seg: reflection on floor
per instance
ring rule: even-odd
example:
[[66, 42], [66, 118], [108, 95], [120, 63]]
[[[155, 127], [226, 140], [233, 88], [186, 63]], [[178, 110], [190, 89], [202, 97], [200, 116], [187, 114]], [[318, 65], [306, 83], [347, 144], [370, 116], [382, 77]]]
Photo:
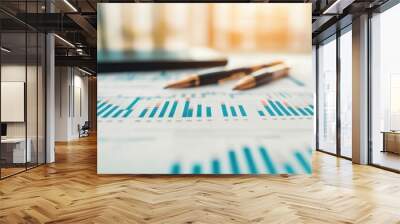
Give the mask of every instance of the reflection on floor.
[[64, 144], [56, 144], [56, 163], [45, 165], [0, 181], [0, 223], [234, 223], [392, 223], [400, 223], [400, 200], [394, 200], [400, 197], [400, 175], [395, 173], [369, 166], [356, 165], [347, 160], [318, 152], [313, 155], [313, 174], [284, 177], [263, 175], [206, 175], [202, 176], [194, 175], [177, 176], [161, 175], [96, 175], [96, 156], [97, 148], [95, 136]]
[[382, 152], [378, 150], [375, 150], [373, 156], [373, 164], [374, 164], [386, 167], [400, 171], [400, 155], [398, 154], [393, 153], [389, 152]]
[[1, 176], [2, 178], [15, 174], [19, 172], [21, 172], [25, 170], [25, 167], [21, 168], [20, 167], [16, 168], [1, 168]]
[[3, 166], [0, 171], [1, 171], [1, 178], [5, 178], [5, 177], [13, 175], [34, 167], [38, 166], [37, 165], [36, 163], [27, 163], [26, 165], [24, 164], [11, 164], [7, 165], [3, 164]]

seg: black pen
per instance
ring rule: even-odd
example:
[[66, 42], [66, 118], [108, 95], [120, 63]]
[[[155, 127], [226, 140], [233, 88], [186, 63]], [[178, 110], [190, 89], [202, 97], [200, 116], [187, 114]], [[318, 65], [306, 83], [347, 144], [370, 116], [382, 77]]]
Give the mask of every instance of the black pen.
[[289, 67], [285, 64], [280, 64], [270, 67], [261, 69], [239, 80], [237, 84], [235, 85], [233, 89], [236, 90], [243, 90], [266, 84], [272, 81], [279, 79], [288, 75], [289, 71]]
[[242, 77], [247, 75], [253, 72], [263, 68], [269, 67], [283, 63], [282, 61], [274, 61], [269, 63], [253, 66], [236, 68], [232, 69], [216, 69], [204, 71], [203, 73], [195, 74], [186, 77], [180, 80], [170, 83], [163, 88], [185, 88], [198, 86], [217, 83], [218, 82], [225, 79], [236, 78]]

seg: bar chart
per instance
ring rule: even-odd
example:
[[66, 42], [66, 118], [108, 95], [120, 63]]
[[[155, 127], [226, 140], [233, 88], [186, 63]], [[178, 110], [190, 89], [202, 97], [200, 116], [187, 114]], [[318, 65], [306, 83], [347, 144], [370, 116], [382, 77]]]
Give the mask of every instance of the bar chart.
[[252, 147], [246, 145], [236, 149], [230, 149], [225, 152], [225, 155], [220, 156], [216, 156], [204, 161], [177, 161], [172, 164], [169, 171], [170, 174], [239, 174], [243, 173], [256, 174], [280, 174], [284, 173], [289, 174], [312, 174], [312, 168], [310, 158], [312, 152], [311, 148], [299, 150], [291, 150], [289, 155], [284, 158], [277, 156], [275, 152], [269, 148], [263, 145]]
[[265, 119], [266, 118], [310, 118], [314, 117], [314, 107], [312, 103], [312, 97], [304, 98], [297, 97], [293, 97], [293, 95], [280, 93], [278, 95], [276, 94], [273, 96], [269, 96], [260, 100], [259, 102], [261, 105], [257, 112], [259, 116]]
[[314, 108], [312, 104], [307, 105], [297, 106], [293, 106], [283, 101], [271, 100], [260, 100], [263, 108], [264, 109], [258, 110], [258, 114], [262, 117], [270, 116], [271, 117], [292, 117], [290, 116], [299, 117], [301, 116], [306, 117], [312, 117], [314, 114], [313, 109], [314, 111]]
[[233, 94], [221, 97], [219, 94], [213, 93], [188, 94], [174, 95], [168, 97], [150, 96], [124, 97], [120, 96], [115, 98], [101, 99], [97, 102], [97, 114], [100, 119], [125, 119], [144, 120], [148, 121], [155, 120], [213, 120], [217, 119], [229, 121], [229, 120], [268, 119], [272, 119], [289, 118], [293, 119], [300, 118], [312, 118], [314, 114], [314, 108], [312, 104], [312, 95], [300, 96], [290, 93], [277, 92], [266, 95], [255, 95]]
[[229, 83], [181, 89], [164, 89], [165, 84], [170, 81], [180, 79], [182, 75], [187, 75], [187, 71], [161, 72], [142, 75], [137, 73], [127, 74], [110, 74], [101, 76], [97, 105], [99, 153], [98, 157], [99, 161], [98, 172], [106, 174], [117, 173], [142, 174], [296, 174], [311, 174], [311, 157], [312, 151], [309, 146], [312, 139], [314, 108], [314, 95], [308, 88], [307, 80], [296, 76], [283, 79], [262, 87], [244, 91], [233, 91]]

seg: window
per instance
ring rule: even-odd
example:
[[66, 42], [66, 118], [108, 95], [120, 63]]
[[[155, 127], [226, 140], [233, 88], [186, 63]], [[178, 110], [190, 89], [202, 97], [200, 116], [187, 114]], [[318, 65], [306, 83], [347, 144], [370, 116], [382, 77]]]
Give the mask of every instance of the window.
[[329, 41], [319, 46], [318, 51], [318, 98], [318, 149], [324, 151], [332, 153], [336, 153], [336, 74], [336, 41], [335, 36]]
[[352, 158], [352, 38], [351, 25], [341, 33], [340, 40], [340, 124], [340, 152], [341, 156]]
[[374, 15], [371, 20], [372, 50], [371, 97], [370, 101], [371, 105], [371, 133], [372, 147], [371, 160], [373, 164], [397, 170], [400, 170], [400, 105], [399, 101], [400, 93], [400, 66], [398, 54], [400, 51], [399, 39], [400, 41], [400, 33], [396, 28], [400, 19], [400, 6], [399, 4], [379, 14]]

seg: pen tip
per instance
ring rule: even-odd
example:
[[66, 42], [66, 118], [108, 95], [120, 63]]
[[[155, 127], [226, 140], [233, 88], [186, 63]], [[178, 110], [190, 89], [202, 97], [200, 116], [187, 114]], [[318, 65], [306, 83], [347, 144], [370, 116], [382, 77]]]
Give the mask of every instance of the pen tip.
[[181, 87], [181, 83], [179, 82], [172, 82], [174, 83], [169, 83], [164, 86], [164, 89], [173, 88], [180, 88]]
[[245, 90], [250, 88], [255, 87], [256, 84], [255, 79], [254, 77], [248, 76], [246, 77], [245, 77], [238, 81], [238, 82], [233, 88], [233, 90]]

